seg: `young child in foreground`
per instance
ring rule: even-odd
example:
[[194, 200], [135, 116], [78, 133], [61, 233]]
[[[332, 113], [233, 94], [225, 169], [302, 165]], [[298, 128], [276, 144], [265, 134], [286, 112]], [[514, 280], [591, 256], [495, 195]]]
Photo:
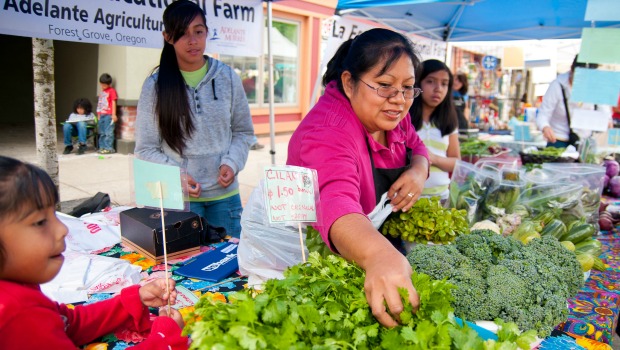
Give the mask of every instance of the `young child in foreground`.
[[39, 285], [53, 279], [58, 273], [64, 261], [65, 237], [68, 231], [66, 226], [56, 217], [55, 206], [59, 199], [58, 193], [52, 180], [43, 170], [15, 159], [0, 156], [0, 346], [3, 350], [47, 348], [52, 349], [73, 349], [119, 329], [126, 329], [143, 332], [150, 330], [149, 337], [132, 349], [187, 349], [188, 339], [180, 335], [184, 322], [179, 312], [171, 308], [169, 318], [167, 308], [160, 309], [160, 316], [151, 321], [148, 307], [159, 307], [176, 302], [177, 293], [174, 280], [169, 280], [170, 289], [166, 290], [166, 279], [159, 279], [142, 286], [137, 285], [123, 289], [119, 296], [92, 304], [70, 308], [52, 301], [41, 292]]

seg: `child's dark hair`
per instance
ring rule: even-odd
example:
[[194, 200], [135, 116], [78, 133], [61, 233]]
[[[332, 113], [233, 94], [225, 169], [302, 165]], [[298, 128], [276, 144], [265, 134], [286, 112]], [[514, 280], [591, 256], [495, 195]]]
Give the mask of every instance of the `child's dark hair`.
[[192, 121], [192, 113], [188, 101], [185, 81], [181, 73], [177, 60], [173, 44], [177, 42], [185, 33], [191, 22], [198, 16], [202, 19], [206, 28], [206, 18], [202, 9], [194, 2], [186, 0], [177, 0], [168, 5], [163, 14], [163, 21], [166, 35], [172, 43], [165, 41], [161, 55], [157, 81], [157, 97], [155, 109], [158, 119], [159, 129], [162, 137], [171, 148], [182, 155], [186, 139], [194, 132], [194, 125]]
[[79, 98], [74, 101], [73, 108], [73, 112], [77, 114], [77, 108], [81, 107], [82, 108], [84, 109], [84, 114], [89, 116], [92, 112], [92, 105], [90, 101], [86, 98]]
[[[19, 221], [28, 215], [32, 210], [40, 210], [51, 206], [55, 206], [59, 199], [57, 188], [48, 174], [43, 170], [33, 165], [22, 162], [16, 159], [4, 156], [0, 156], [0, 224], [5, 224], [5, 220], [10, 219], [15, 221]], [[6, 255], [1, 241], [0, 244], [0, 270], [2, 270]]]
[[322, 82], [324, 86], [333, 80], [336, 80], [340, 91], [344, 93], [341, 76], [344, 71], [350, 72], [353, 82], [358, 83], [361, 75], [371, 70], [374, 66], [383, 61], [383, 66], [378, 75], [382, 75], [404, 54], [410, 58], [415, 70], [419, 66], [420, 60], [410, 40], [404, 36], [391, 30], [380, 28], [375, 28], [364, 32], [353, 39], [348, 40], [342, 44], [329, 62], [325, 73]]
[[459, 81], [462, 85], [460, 89], [457, 91], [463, 95], [467, 95], [468, 91], [468, 82], [467, 75], [464, 73], [460, 72], [456, 74], [454, 78]]
[[[454, 105], [452, 96], [453, 76], [449, 68], [442, 61], [431, 59], [423, 62], [419, 69], [416, 72], [416, 81], [415, 86], [420, 87], [423, 80], [430, 74], [439, 71], [447, 71], [449, 78], [448, 90], [444, 99], [434, 110], [430, 118], [431, 123], [440, 130], [442, 136], [452, 133], [458, 126], [458, 119]], [[421, 130], [423, 121], [423, 97], [415, 98], [410, 110], [412, 122], [416, 130]]]
[[112, 83], [112, 78], [109, 74], [105, 73], [104, 73], [100, 76], [99, 81], [99, 82], [104, 84], [111, 85]]

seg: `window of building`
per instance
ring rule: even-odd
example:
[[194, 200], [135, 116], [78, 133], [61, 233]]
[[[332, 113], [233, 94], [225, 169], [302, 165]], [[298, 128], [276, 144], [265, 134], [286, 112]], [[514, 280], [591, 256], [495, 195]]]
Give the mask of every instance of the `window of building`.
[[[272, 50], [274, 70], [273, 78], [274, 84], [274, 104], [279, 105], [291, 106], [298, 105], [299, 99], [298, 89], [299, 79], [299, 48], [300, 26], [299, 22], [277, 19], [273, 19]], [[267, 26], [265, 25], [263, 40], [264, 40], [263, 53], [260, 57], [249, 57], [225, 55], [220, 55], [221, 60], [232, 67], [240, 75], [248, 101], [253, 107], [267, 107], [269, 102], [268, 86], [269, 74], [267, 35]]]

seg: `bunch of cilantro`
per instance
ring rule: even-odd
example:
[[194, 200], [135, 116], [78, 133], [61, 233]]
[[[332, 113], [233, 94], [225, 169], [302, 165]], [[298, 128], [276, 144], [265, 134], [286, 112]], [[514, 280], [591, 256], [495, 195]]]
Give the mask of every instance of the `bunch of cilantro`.
[[489, 230], [477, 230], [467, 235], [459, 236], [452, 245], [416, 245], [407, 257], [414, 270], [420, 273], [425, 273], [436, 279], [445, 279], [457, 287], [453, 290], [455, 314], [467, 320], [494, 320], [499, 318], [507, 322], [514, 322], [521, 330], [536, 330], [539, 336], [546, 338], [559, 323], [565, 320], [568, 314], [566, 300], [574, 296], [583, 285], [583, 274], [574, 253], [566, 249], [552, 235], [535, 239], [525, 245], [511, 237], [504, 237]]
[[337, 256], [320, 257], [318, 253], [311, 253], [308, 263], [293, 266], [286, 271], [284, 280], [268, 280], [261, 292], [248, 289], [229, 295], [229, 303], [223, 303], [204, 296], [199, 301], [184, 330], [192, 338], [191, 349], [393, 349], [403, 347], [407, 349], [529, 349], [529, 344], [535, 339], [535, 332], [521, 333], [514, 324], [507, 326], [499, 334], [499, 341], [483, 341], [472, 328], [458, 326], [454, 319], [451, 304], [451, 291], [454, 287], [445, 281], [431, 279], [427, 274], [414, 273], [412, 280], [420, 297], [420, 308], [415, 314], [407, 303], [407, 294], [404, 289], [399, 292], [407, 308], [399, 315], [403, 325], [391, 329], [381, 326], [372, 315], [363, 290], [365, 273], [359, 267]]

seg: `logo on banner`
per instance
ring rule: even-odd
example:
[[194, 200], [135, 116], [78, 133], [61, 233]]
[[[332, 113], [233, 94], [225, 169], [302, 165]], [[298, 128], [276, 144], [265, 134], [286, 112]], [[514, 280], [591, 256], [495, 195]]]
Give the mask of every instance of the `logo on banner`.
[[488, 55], [486, 56], [484, 56], [482, 60], [482, 65], [484, 69], [489, 70], [494, 70], [497, 66], [498, 61], [496, 57]]
[[217, 40], [219, 39], [217, 31], [217, 28], [214, 28], [213, 30], [213, 34], [211, 38], [209, 39], [212, 40]]

